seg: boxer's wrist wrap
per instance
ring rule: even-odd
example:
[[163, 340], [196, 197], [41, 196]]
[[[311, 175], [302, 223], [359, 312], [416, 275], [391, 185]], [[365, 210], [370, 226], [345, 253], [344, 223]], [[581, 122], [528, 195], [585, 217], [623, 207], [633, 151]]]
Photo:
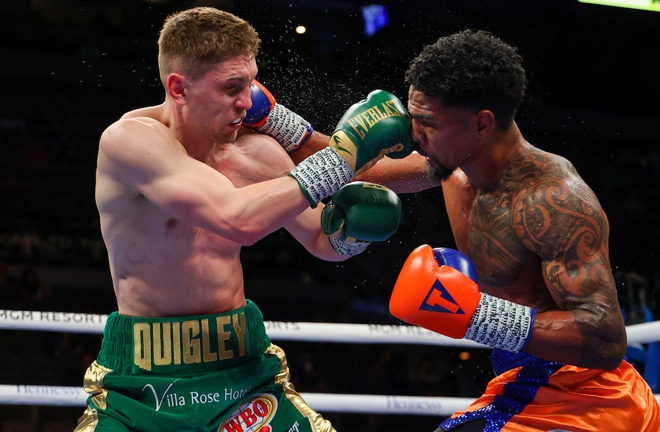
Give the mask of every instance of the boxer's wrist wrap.
[[359, 242], [348, 242], [331, 237], [329, 239], [331, 244], [336, 252], [343, 256], [354, 256], [359, 254], [365, 251], [371, 242], [357, 241]]
[[497, 297], [482, 293], [481, 299], [470, 322], [465, 338], [492, 347], [514, 352], [519, 352], [525, 345], [531, 335], [534, 319], [535, 309], [508, 301]]
[[297, 114], [280, 104], [276, 104], [268, 115], [265, 123], [261, 126], [254, 129], [263, 134], [269, 135], [277, 140], [287, 153], [292, 153], [299, 149], [312, 134], [313, 129], [310, 123]]
[[313, 208], [323, 199], [333, 195], [340, 187], [352, 180], [354, 174], [353, 171], [345, 160], [339, 156], [333, 148], [328, 147], [308, 157], [296, 166], [289, 175], [297, 180], [300, 186]]

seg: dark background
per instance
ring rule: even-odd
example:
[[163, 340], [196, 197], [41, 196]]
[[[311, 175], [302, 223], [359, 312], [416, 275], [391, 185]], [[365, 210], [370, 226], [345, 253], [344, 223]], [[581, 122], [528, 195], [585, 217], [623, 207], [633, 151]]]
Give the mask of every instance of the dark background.
[[[0, 309], [56, 310], [107, 313], [116, 308], [93, 197], [96, 148], [101, 131], [128, 110], [162, 102], [164, 97], [157, 71], [157, 38], [163, 19], [171, 12], [192, 6], [209, 5], [228, 10], [253, 23], [263, 40], [259, 78], [282, 103], [310, 120], [317, 130], [330, 132], [347, 107], [378, 87], [406, 98], [403, 74], [410, 60], [437, 37], [470, 27], [488, 30], [519, 48], [531, 83], [517, 120], [526, 139], [534, 145], [568, 157], [599, 197], [611, 223], [611, 257], [628, 323], [645, 320], [644, 307], [653, 316], [660, 285], [658, 250], [660, 239], [660, 36], [660, 13], [582, 4], [575, 1], [380, 1], [389, 10], [390, 24], [371, 38], [363, 34], [362, 1], [229, 0], [225, 1], [49, 0], [15, 0], [0, 3], [0, 243]], [[259, 303], [267, 320], [399, 323], [389, 316], [386, 306], [393, 281], [408, 252], [421, 243], [442, 246], [453, 246], [439, 189], [402, 197], [405, 211], [400, 229], [386, 244], [373, 244], [367, 252], [340, 265], [312, 259], [286, 232], [278, 232], [243, 251], [247, 295]], [[303, 344], [280, 342], [289, 355], [294, 381], [300, 391], [352, 393], [477, 396], [491, 375], [486, 352], [470, 351], [470, 360], [458, 361], [460, 350], [435, 347], [363, 346], [355, 344]], [[80, 385], [84, 370], [98, 350], [100, 336], [70, 335], [0, 331], [0, 383]], [[439, 419], [404, 416], [364, 416], [327, 414], [340, 431], [433, 430]], [[0, 419], [29, 422], [29, 430], [67, 430], [83, 409], [0, 407]], [[309, 32], [297, 36], [294, 27], [304, 23]]]

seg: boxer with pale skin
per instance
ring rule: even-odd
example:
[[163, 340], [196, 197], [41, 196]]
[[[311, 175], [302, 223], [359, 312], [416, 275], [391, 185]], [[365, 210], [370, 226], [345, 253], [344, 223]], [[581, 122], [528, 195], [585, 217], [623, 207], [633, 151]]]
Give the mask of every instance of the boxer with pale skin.
[[[118, 307], [108, 318], [99, 355], [85, 375], [85, 389], [89, 393], [88, 406], [78, 424], [77, 431], [129, 431], [232, 430], [249, 426], [268, 430], [333, 431], [333, 426], [305, 404], [290, 382], [286, 357], [280, 348], [270, 343], [259, 308], [246, 297], [239, 251], [283, 227], [314, 256], [327, 261], [342, 261], [364, 251], [372, 241], [384, 241], [397, 230], [402, 206], [395, 192], [379, 185], [351, 181], [355, 173], [365, 169], [388, 151], [411, 152], [410, 119], [400, 101], [387, 92], [376, 91], [350, 108], [339, 123], [331, 146], [294, 165], [286, 151], [295, 151], [314, 134], [308, 122], [274, 101], [269, 92], [255, 81], [258, 72], [256, 59], [260, 43], [257, 33], [245, 20], [213, 8], [200, 7], [179, 12], [166, 19], [159, 37], [159, 70], [166, 97], [162, 104], [130, 111], [106, 129], [100, 139], [96, 177], [96, 200]], [[396, 111], [358, 137], [345, 130], [347, 122], [382, 103], [396, 103]], [[282, 133], [280, 121], [295, 129], [293, 134]], [[244, 123], [270, 134], [274, 137], [245, 129]]]

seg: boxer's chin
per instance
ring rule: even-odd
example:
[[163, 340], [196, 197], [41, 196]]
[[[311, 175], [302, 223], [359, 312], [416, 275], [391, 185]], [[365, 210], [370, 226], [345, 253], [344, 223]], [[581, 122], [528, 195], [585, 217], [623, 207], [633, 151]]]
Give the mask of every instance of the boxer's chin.
[[449, 178], [456, 168], [450, 168], [443, 166], [445, 165], [440, 164], [436, 161], [433, 162], [429, 161], [429, 172], [431, 177], [439, 182], [444, 181]]

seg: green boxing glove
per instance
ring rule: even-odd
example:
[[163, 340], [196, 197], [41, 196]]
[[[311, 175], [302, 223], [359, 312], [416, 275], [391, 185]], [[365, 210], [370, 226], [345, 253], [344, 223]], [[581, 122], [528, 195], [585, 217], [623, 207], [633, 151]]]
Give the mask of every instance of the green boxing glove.
[[321, 217], [321, 227], [324, 234], [328, 235], [333, 246], [338, 253], [351, 256], [356, 255], [365, 250], [371, 241], [385, 241], [397, 231], [400, 222], [402, 205], [398, 195], [391, 190], [381, 185], [367, 182], [352, 182], [339, 189], [324, 208]]
[[355, 175], [367, 170], [385, 155], [394, 158], [403, 158], [411, 153], [415, 146], [411, 136], [411, 119], [400, 100], [392, 94], [381, 90], [377, 90], [370, 93], [366, 99], [351, 106], [339, 122], [332, 136], [328, 147], [311, 155], [297, 165], [288, 175], [295, 178], [313, 208], [322, 200], [333, 195], [344, 185], [351, 181]]
[[330, 144], [347, 163], [357, 175], [367, 170], [385, 155], [394, 158], [402, 158], [410, 154], [414, 149], [414, 143], [411, 137], [411, 120], [403, 104], [397, 97], [390, 93], [382, 90], [375, 90], [370, 93], [367, 98], [351, 106], [345, 113], [338, 123], [330, 140]]

